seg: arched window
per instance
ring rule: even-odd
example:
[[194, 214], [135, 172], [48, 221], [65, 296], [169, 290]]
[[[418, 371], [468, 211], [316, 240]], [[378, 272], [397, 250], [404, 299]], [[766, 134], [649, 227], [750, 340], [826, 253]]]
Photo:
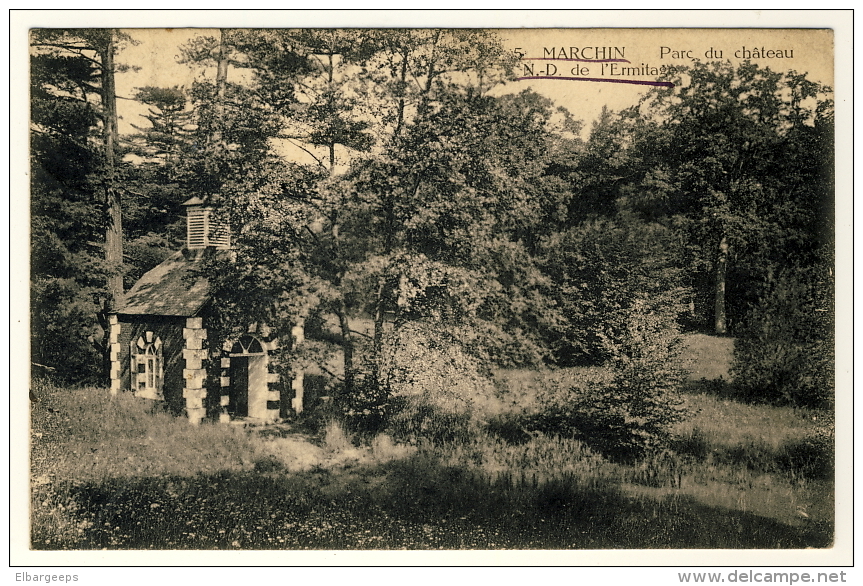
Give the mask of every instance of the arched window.
[[154, 337], [153, 332], [146, 332], [145, 336], [139, 337], [137, 341], [133, 342], [131, 355], [132, 365], [132, 388], [136, 394], [141, 397], [159, 400], [163, 399], [163, 366], [162, 343], [159, 337]]
[[243, 336], [238, 341], [233, 344], [230, 354], [231, 356], [248, 355], [255, 355], [264, 354], [264, 350], [259, 340], [252, 336]]

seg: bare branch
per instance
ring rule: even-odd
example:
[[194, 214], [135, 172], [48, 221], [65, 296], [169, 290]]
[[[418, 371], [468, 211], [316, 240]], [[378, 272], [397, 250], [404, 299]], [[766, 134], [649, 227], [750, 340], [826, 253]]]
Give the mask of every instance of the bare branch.
[[328, 169], [315, 154], [292, 139], [286, 138], [291, 144], [293, 144], [310, 155], [323, 169], [328, 170]]
[[339, 376], [331, 371], [321, 364], [317, 364], [316, 366], [327, 374], [339, 381], [344, 383], [344, 378]]
[[350, 329], [350, 332], [364, 337], [368, 339], [373, 339], [373, 337], [368, 335], [364, 332], [358, 331], [359, 330]]
[[101, 68], [103, 64], [98, 60], [87, 55], [82, 51], [90, 51], [98, 53], [96, 49], [89, 47], [81, 47], [73, 45], [69, 45], [60, 43], [35, 43], [31, 46], [38, 47], [45, 47], [62, 49], [74, 52], [81, 57], [87, 60]]

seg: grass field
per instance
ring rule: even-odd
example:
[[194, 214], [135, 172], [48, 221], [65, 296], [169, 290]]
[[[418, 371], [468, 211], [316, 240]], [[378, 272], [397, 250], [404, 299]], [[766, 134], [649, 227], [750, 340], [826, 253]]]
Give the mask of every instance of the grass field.
[[[515, 441], [491, 430], [469, 441], [441, 446], [396, 444], [387, 434], [358, 440], [333, 423], [313, 430], [294, 423], [252, 428], [207, 423], [196, 428], [126, 394], [111, 398], [105, 389], [60, 389], [46, 384], [34, 388], [39, 401], [32, 404], [31, 463], [32, 468], [31, 535], [33, 549], [396, 549], [779, 548], [829, 547], [833, 537], [832, 414], [738, 403], [713, 393], [719, 386], [693, 378], [685, 397], [695, 415], [676, 427], [674, 449], [628, 465], [611, 463], [575, 440], [534, 434]], [[551, 377], [578, 378], [597, 374], [575, 369], [561, 372], [505, 371], [497, 374], [498, 395], [481, 406], [493, 417], [523, 409], [536, 389]], [[722, 374], [722, 354], [709, 348], [710, 340], [698, 339], [701, 371]]]

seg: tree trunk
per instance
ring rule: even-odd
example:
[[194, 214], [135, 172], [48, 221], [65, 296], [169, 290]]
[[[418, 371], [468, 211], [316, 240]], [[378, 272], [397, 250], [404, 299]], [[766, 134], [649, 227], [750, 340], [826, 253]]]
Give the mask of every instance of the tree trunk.
[[212, 140], [214, 144], [220, 143], [223, 138], [222, 132], [224, 124], [224, 106], [228, 65], [226, 42], [226, 38], [224, 29], [220, 29], [220, 39], [217, 58], [216, 91], [217, 94], [215, 107], [216, 115], [215, 128], [212, 135]]
[[375, 368], [379, 370], [381, 351], [382, 353], [384, 326], [384, 300], [385, 284], [383, 283], [379, 286], [375, 307], [373, 342], [373, 352]]
[[402, 58], [399, 82], [399, 91], [400, 95], [398, 100], [397, 113], [397, 120], [393, 135], [394, 137], [399, 136], [404, 122], [405, 101], [404, 92], [406, 91], [408, 54], [407, 49], [405, 49]]
[[343, 360], [344, 370], [344, 377], [345, 393], [353, 393], [355, 371], [353, 361], [353, 340], [346, 309], [343, 301], [337, 311], [342, 337]]
[[726, 303], [725, 299], [726, 285], [727, 263], [729, 248], [727, 237], [723, 234], [719, 244], [716, 268], [715, 295], [715, 334], [727, 334], [726, 311]]
[[108, 220], [106, 229], [105, 256], [106, 262], [112, 272], [108, 278], [107, 287], [108, 298], [107, 311], [113, 311], [123, 294], [123, 239], [121, 202], [119, 192], [114, 188], [115, 174], [115, 147], [118, 123], [117, 116], [113, 53], [114, 45], [113, 35], [103, 47], [101, 73], [102, 81], [101, 97], [104, 113], [103, 136], [105, 160], [105, 197]]

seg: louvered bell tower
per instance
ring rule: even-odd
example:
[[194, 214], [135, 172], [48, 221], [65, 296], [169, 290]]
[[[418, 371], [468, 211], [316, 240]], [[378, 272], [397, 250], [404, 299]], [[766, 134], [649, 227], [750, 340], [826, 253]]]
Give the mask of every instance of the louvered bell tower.
[[187, 210], [187, 233], [186, 248], [190, 250], [197, 250], [211, 248], [224, 250], [230, 248], [230, 231], [227, 225], [213, 220], [213, 209], [204, 205], [204, 201], [197, 197], [192, 197], [183, 204]]

